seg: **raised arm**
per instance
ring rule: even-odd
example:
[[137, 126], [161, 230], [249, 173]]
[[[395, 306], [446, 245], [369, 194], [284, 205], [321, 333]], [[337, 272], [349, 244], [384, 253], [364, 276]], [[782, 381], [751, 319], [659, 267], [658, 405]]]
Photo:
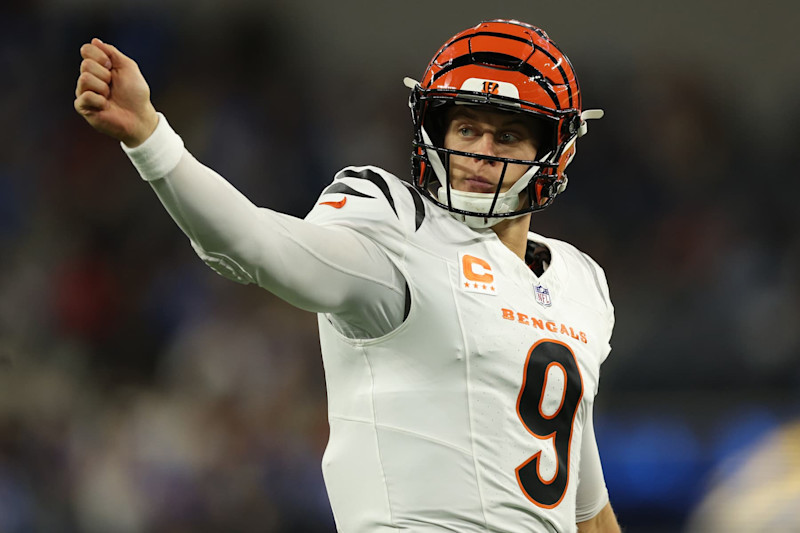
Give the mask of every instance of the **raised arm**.
[[136, 63], [111, 45], [94, 39], [81, 48], [82, 62], [76, 90], [75, 108], [95, 129], [120, 141], [142, 177], [151, 184], [169, 213], [188, 237], [200, 257], [222, 275], [243, 283], [256, 283], [296, 306], [311, 311], [332, 314], [334, 322], [344, 334], [353, 337], [374, 337], [388, 332], [402, 323], [405, 307], [405, 281], [387, 255], [372, 241], [348, 228], [332, 226], [324, 227], [256, 206], [214, 171], [198, 162], [184, 147], [180, 138], [151, 104], [149, 88]]

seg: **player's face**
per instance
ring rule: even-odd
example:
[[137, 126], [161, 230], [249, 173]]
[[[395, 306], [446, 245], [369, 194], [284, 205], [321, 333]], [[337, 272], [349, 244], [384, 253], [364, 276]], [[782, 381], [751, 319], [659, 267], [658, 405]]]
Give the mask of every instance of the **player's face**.
[[[444, 146], [448, 149], [513, 159], [532, 160], [536, 158], [538, 142], [530, 122], [518, 114], [498, 112], [485, 108], [466, 106], [455, 106], [450, 112], [449, 125], [445, 133]], [[466, 156], [450, 156], [450, 173], [451, 185], [454, 189], [465, 192], [494, 193], [503, 171], [504, 163]], [[528, 165], [509, 164], [504, 176], [501, 192], [508, 190], [528, 169]]]

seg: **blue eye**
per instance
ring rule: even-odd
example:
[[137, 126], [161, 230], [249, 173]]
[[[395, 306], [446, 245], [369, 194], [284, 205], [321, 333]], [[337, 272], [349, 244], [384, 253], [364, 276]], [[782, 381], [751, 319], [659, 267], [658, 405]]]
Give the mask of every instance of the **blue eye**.
[[506, 144], [516, 142], [520, 140], [519, 136], [514, 133], [510, 132], [502, 132], [498, 138], [499, 142]]

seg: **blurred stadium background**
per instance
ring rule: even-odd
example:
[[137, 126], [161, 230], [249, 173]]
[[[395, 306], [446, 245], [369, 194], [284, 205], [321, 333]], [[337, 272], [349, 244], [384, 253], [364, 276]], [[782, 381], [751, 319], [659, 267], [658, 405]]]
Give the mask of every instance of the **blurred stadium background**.
[[593, 2], [322, 2], [273, 2], [161, 0], [5, 0], [0, 8], [0, 235], [6, 271], [0, 280], [0, 532], [334, 532], [319, 465], [327, 437], [324, 385], [314, 316], [294, 310], [261, 290], [231, 284], [204, 267], [115, 143], [93, 132], [71, 108], [81, 44], [96, 35], [136, 58], [150, 83], [156, 108], [163, 110], [195, 155], [227, 177], [258, 204], [303, 216], [334, 172], [346, 164], [377, 164], [406, 177], [411, 131], [402, 76], [418, 77], [438, 45], [455, 32], [488, 17], [518, 18], [543, 27], [567, 51], [580, 75], [586, 106], [607, 110], [580, 147], [567, 195], [534, 219], [536, 231], [573, 242], [606, 267], [618, 320], [597, 406], [597, 432], [612, 501], [627, 532], [800, 531], [800, 297], [799, 62], [796, 30], [800, 7], [795, 1]]

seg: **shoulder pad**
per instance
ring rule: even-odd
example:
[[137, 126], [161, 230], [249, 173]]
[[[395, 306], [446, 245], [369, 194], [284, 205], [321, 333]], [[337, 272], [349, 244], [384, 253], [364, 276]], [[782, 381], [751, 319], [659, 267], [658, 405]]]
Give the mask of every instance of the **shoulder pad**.
[[336, 174], [332, 183], [324, 189], [311, 212], [307, 215], [306, 220], [320, 224], [340, 224], [349, 226], [369, 235], [377, 232], [378, 225], [383, 229], [404, 234], [418, 230], [425, 217], [425, 207], [422, 199], [416, 191], [393, 175], [379, 168], [368, 166], [366, 167], [347, 167]]

